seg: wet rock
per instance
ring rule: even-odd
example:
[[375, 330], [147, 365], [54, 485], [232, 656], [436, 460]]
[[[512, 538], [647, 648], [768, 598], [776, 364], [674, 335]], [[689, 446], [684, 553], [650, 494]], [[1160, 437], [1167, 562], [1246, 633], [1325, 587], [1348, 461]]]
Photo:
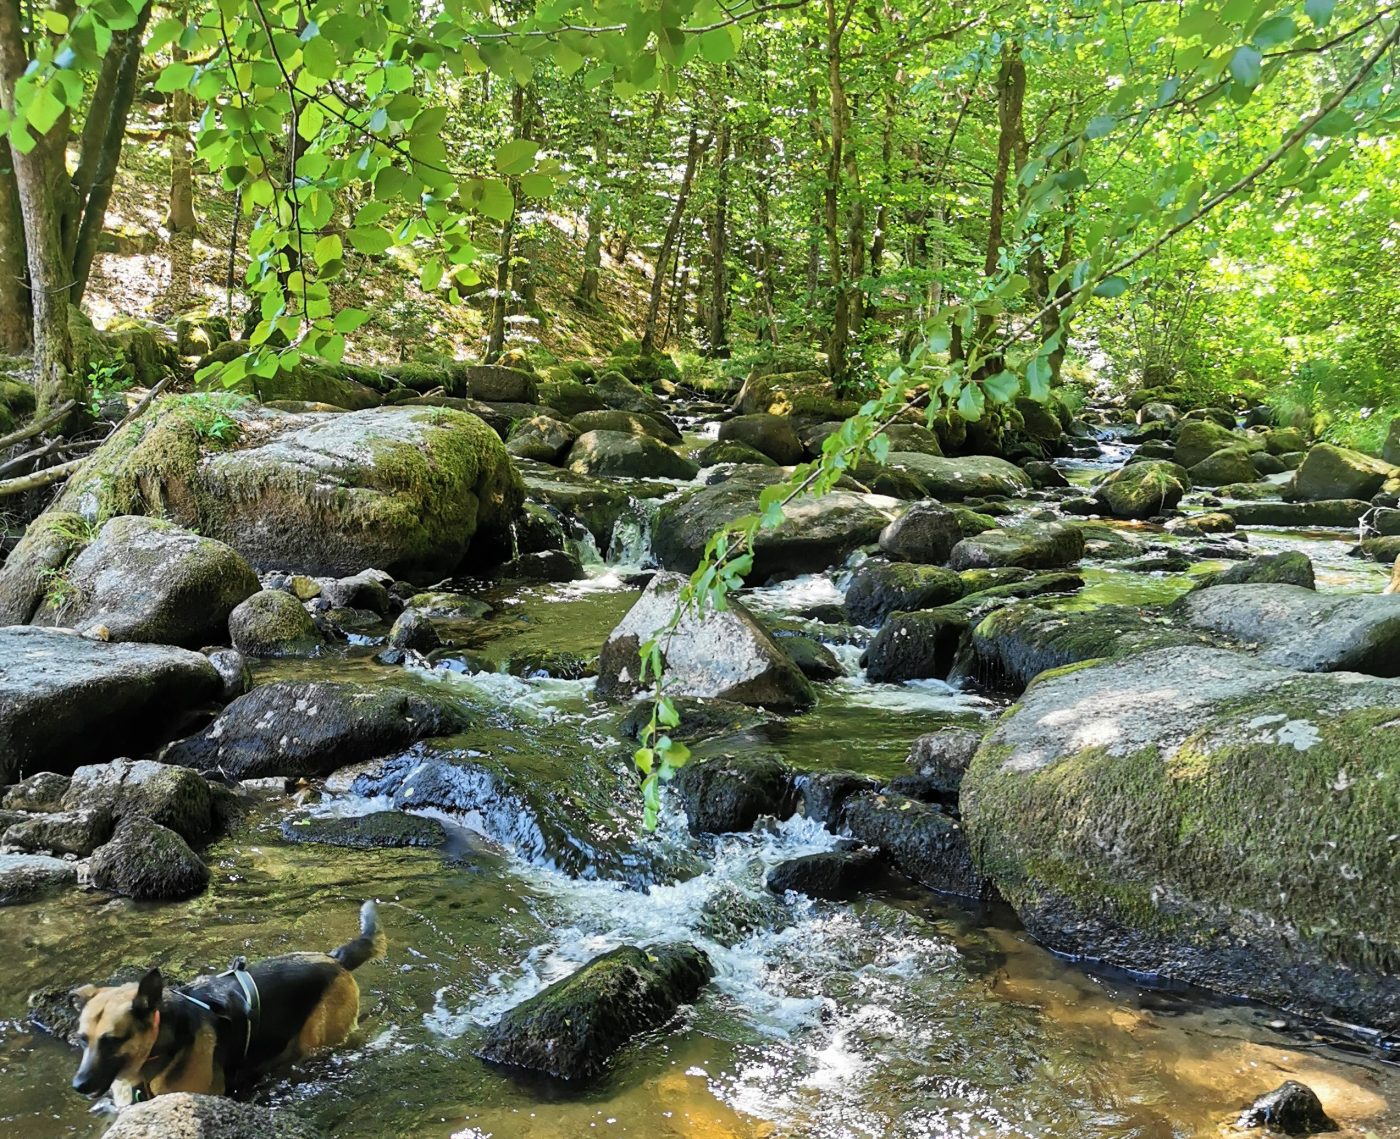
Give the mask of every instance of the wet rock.
[[[1228, 428], [1210, 420], [1196, 419], [1183, 423], [1176, 438], [1175, 462], [1188, 470], [1219, 451], [1242, 443], [1242, 437]], [[1253, 469], [1244, 481], [1252, 479]]]
[[419, 609], [406, 609], [396, 620], [389, 633], [388, 643], [391, 648], [406, 649], [421, 652], [428, 652], [441, 646], [441, 637], [430, 619]]
[[[775, 722], [775, 716], [736, 702], [676, 696], [672, 702], [681, 719], [680, 732], [688, 742], [720, 736], [749, 732], [756, 728]], [[652, 702], [644, 700], [633, 705], [619, 723], [617, 731], [625, 739], [638, 740], [650, 719], [652, 711]]]
[[894, 560], [933, 565], [946, 564], [954, 546], [968, 535], [959, 515], [939, 502], [916, 502], [880, 532], [879, 543], [881, 551]]
[[1268, 454], [1279, 456], [1291, 453], [1306, 452], [1308, 445], [1306, 436], [1296, 428], [1273, 428], [1263, 433], [1263, 443]]
[[[662, 644], [669, 689], [679, 695], [727, 700], [779, 710], [797, 710], [810, 706], [816, 697], [807, 679], [742, 603], [731, 599], [725, 611], [708, 610], [700, 617], [689, 611]], [[641, 690], [639, 647], [668, 626], [685, 578], [675, 574], [658, 574], [605, 643], [599, 656], [597, 694], [608, 699], [626, 698]]]
[[[372, 565], [411, 581], [431, 581], [458, 570], [470, 552], [500, 543], [524, 495], [507, 451], [494, 431], [474, 415], [442, 407], [393, 407], [343, 413], [293, 415], [258, 407], [218, 410], [182, 396], [168, 396], [108, 440], [65, 488], [58, 508], [91, 518], [159, 511], [176, 524], [232, 546], [256, 568], [280, 568], [321, 575], [352, 574]], [[209, 421], [217, 413], [252, 445], [230, 448], [208, 436]]]
[[695, 1000], [714, 972], [704, 952], [689, 945], [676, 944], [645, 947], [623, 946], [601, 956], [507, 1012], [487, 1034], [478, 1055], [491, 1062], [544, 1073], [564, 1080], [585, 1080], [600, 1074], [612, 1054], [632, 1037], [660, 1028], [673, 1018], [681, 1006]]
[[[1293, 468], [1287, 465], [1282, 458], [1266, 452], [1256, 452], [1248, 456], [1257, 474], [1260, 478], [1282, 473]], [[1249, 481], [1247, 480], [1226, 480], [1230, 481]]]
[[496, 365], [456, 363], [452, 366], [451, 375], [453, 385], [452, 394], [487, 402], [536, 403], [538, 398], [536, 381], [529, 373], [517, 369]]
[[1390, 536], [1364, 539], [1353, 553], [1378, 562], [1389, 563], [1400, 557], [1400, 537]]
[[815, 682], [825, 682], [837, 679], [845, 675], [843, 668], [833, 652], [816, 638], [805, 635], [780, 631], [775, 633], [775, 640], [808, 680]]
[[75, 810], [41, 814], [8, 827], [0, 838], [4, 845], [32, 852], [45, 852], [57, 855], [71, 854], [80, 857], [86, 857], [109, 839], [113, 828], [113, 821], [109, 813], [103, 810]]
[[597, 676], [597, 660], [575, 653], [564, 651], [536, 651], [512, 655], [507, 662], [506, 671], [512, 675], [528, 678], [551, 677], [561, 679], [578, 680]]
[[1030, 579], [1036, 575], [1032, 571], [1016, 567], [998, 567], [983, 569], [972, 569], [960, 571], [957, 576], [963, 583], [965, 595], [988, 591], [1003, 586], [1019, 583]]
[[1035, 489], [1065, 488], [1071, 485], [1062, 472], [1052, 463], [1041, 460], [1027, 460], [1022, 464], [1022, 468], [1031, 479]]
[[386, 583], [391, 582], [393, 578], [374, 570], [366, 570], [357, 574], [322, 582], [321, 596], [330, 607], [337, 608], [365, 610], [380, 616], [386, 616], [391, 610], [391, 598]]
[[219, 675], [222, 685], [219, 696], [221, 701], [226, 703], [245, 693], [252, 684], [252, 675], [246, 659], [240, 651], [230, 648], [206, 648], [201, 650]]
[[1328, 1117], [1315, 1092], [1304, 1084], [1291, 1080], [1255, 1100], [1241, 1115], [1235, 1126], [1242, 1129], [1266, 1128], [1271, 1131], [1286, 1135], [1303, 1136], [1339, 1130], [1336, 1123]]
[[143, 816], [174, 831], [191, 843], [203, 843], [218, 833], [223, 815], [213, 788], [203, 777], [187, 768], [146, 760], [118, 759], [108, 763], [77, 768], [60, 804], [65, 811], [103, 812], [115, 823], [129, 817]]
[[171, 1093], [122, 1109], [102, 1139], [320, 1139], [320, 1133], [309, 1124], [296, 1119], [285, 1111], [241, 1102], [218, 1096]]
[[899, 795], [863, 794], [850, 799], [845, 806], [845, 825], [851, 835], [870, 846], [876, 847], [903, 872], [923, 885], [940, 892], [979, 898], [987, 896], [989, 886], [974, 866], [966, 836], [960, 823], [938, 807]]
[[581, 580], [586, 576], [578, 556], [570, 550], [557, 549], [522, 554], [504, 563], [497, 569], [494, 576], [499, 580], [509, 580], [527, 582], [565, 582]]
[[709, 444], [698, 456], [699, 466], [703, 469], [723, 464], [754, 465], [773, 467], [778, 465], [774, 460], [747, 444], [734, 439]]
[[662, 401], [617, 371], [606, 371], [595, 380], [590, 389], [608, 408], [661, 416], [666, 415]]
[[1094, 499], [1114, 517], [1125, 519], [1147, 519], [1174, 508], [1193, 486], [1187, 470], [1178, 464], [1159, 460], [1150, 460], [1128, 465], [1106, 477], [1094, 490]]
[[1018, 467], [999, 458], [983, 455], [946, 458], [913, 452], [892, 452], [888, 456], [887, 463], [892, 469], [905, 471], [917, 479], [927, 497], [946, 502], [956, 502], [969, 497], [995, 495], [1014, 497], [1032, 488], [1031, 478]]
[[1255, 480], [1260, 473], [1249, 450], [1242, 445], [1233, 445], [1218, 449], [1188, 469], [1193, 485], [1213, 487], [1233, 483], [1247, 483]]
[[1261, 660], [1305, 672], [1357, 672], [1386, 677], [1400, 676], [1400, 596], [1364, 595], [1322, 595], [1309, 588], [1286, 584], [1218, 585], [1191, 592], [1177, 601], [1171, 609], [1193, 628], [1216, 632], [1257, 649]]
[[880, 793], [891, 796], [899, 796], [915, 800], [922, 803], [941, 806], [956, 818], [957, 794], [943, 789], [935, 779], [914, 773], [895, 776], [879, 789]]
[[52, 772], [39, 772], [10, 787], [0, 801], [0, 806], [8, 810], [28, 812], [58, 811], [62, 809], [62, 801], [70, 786], [71, 778]]
[[77, 872], [76, 863], [44, 855], [0, 853], [0, 906], [24, 903], [60, 887], [76, 882]]
[[1342, 499], [1306, 502], [1259, 502], [1231, 505], [1224, 511], [1239, 525], [1328, 528], [1333, 527], [1351, 528], [1357, 525], [1361, 517], [1370, 510], [1370, 503], [1357, 499]]
[[1286, 551], [1278, 554], [1264, 555], [1239, 562], [1223, 571], [1202, 576], [1198, 581], [1196, 588], [1225, 585], [1270, 583], [1294, 585], [1308, 589], [1315, 589], [1315, 573], [1311, 560], [1302, 551]]
[[0, 626], [30, 623], [39, 614], [63, 602], [62, 582], [64, 569], [82, 549], [91, 536], [92, 528], [85, 519], [74, 513], [49, 510], [33, 520], [0, 568]]
[[1368, 499], [1379, 491], [1386, 482], [1400, 474], [1400, 469], [1360, 452], [1320, 442], [1312, 447], [1297, 470], [1287, 496], [1296, 501], [1351, 499]]
[[619, 432], [636, 436], [648, 436], [669, 446], [681, 443], [681, 435], [666, 417], [643, 413], [610, 409], [606, 410], [581, 412], [570, 420], [570, 425], [578, 435], [598, 430]]
[[1215, 488], [1212, 505], [1219, 505], [1221, 500], [1230, 500], [1238, 502], [1276, 502], [1282, 499], [1282, 488], [1276, 484], [1267, 482], [1228, 483]]
[[916, 424], [896, 423], [886, 428], [884, 434], [890, 441], [891, 452], [916, 453], [939, 456], [943, 454], [937, 434], [927, 428]]
[[218, 772], [236, 780], [274, 776], [307, 777], [323, 775], [345, 765], [389, 754], [418, 740], [459, 731], [467, 725], [467, 714], [446, 698], [412, 688], [383, 683], [285, 681], [261, 686], [230, 704], [205, 731], [171, 745], [164, 757], [166, 761], [207, 773]]
[[794, 786], [805, 817], [816, 821], [831, 830], [836, 830], [841, 824], [843, 808], [847, 800], [860, 793], [878, 791], [879, 783], [870, 776], [849, 771], [835, 770], [802, 773], [795, 777]]
[[984, 732], [976, 729], [955, 727], [944, 729], [918, 737], [912, 743], [907, 762], [920, 775], [933, 781], [935, 788], [946, 793], [957, 794], [964, 775], [984, 736]]
[[278, 590], [264, 590], [254, 594], [234, 609], [228, 620], [228, 635], [237, 651], [253, 657], [303, 657], [315, 655], [325, 643], [310, 614], [292, 595]]
[[879, 626], [894, 611], [913, 611], [933, 608], [958, 599], [963, 595], [964, 585], [956, 573], [938, 566], [900, 562], [867, 561], [855, 574], [846, 592], [846, 608], [851, 620], [858, 624], [870, 627]]
[[661, 478], [691, 481], [698, 472], [698, 466], [650, 436], [636, 436], [615, 431], [590, 431], [577, 439], [568, 455], [568, 468], [578, 474], [622, 478]]
[[578, 437], [579, 432], [569, 424], [551, 416], [539, 415], [514, 422], [505, 445], [508, 452], [516, 457], [554, 464], [560, 463]]
[[950, 565], [955, 570], [1012, 566], [1029, 569], [1057, 569], [1073, 564], [1083, 556], [1085, 545], [1083, 532], [1079, 527], [1058, 522], [1024, 523], [1007, 529], [990, 530], [973, 537], [962, 539], [950, 554]]
[[64, 570], [63, 603], [46, 606], [34, 617], [35, 623], [84, 629], [104, 625], [110, 641], [135, 641], [192, 647], [223, 637], [229, 612], [260, 588], [255, 572], [237, 552], [225, 544], [193, 534], [158, 519], [124, 516], [107, 521], [92, 542]]
[[736, 416], [721, 424], [718, 437], [721, 442], [733, 440], [746, 444], [783, 466], [792, 466], [802, 461], [804, 453], [803, 446], [789, 420], [781, 416], [766, 414]]
[[721, 880], [702, 904], [697, 930], [706, 937], [730, 948], [757, 932], [781, 929], [786, 923], [786, 913], [782, 905], [772, 895], [748, 893], [734, 882]]
[[869, 890], [881, 875], [883, 866], [873, 851], [822, 851], [789, 860], [774, 866], [767, 875], [766, 883], [769, 890], [779, 894], [792, 892], [826, 900], [847, 900]]
[[[817, 572], [841, 563], [852, 551], [874, 542], [893, 515], [893, 500], [836, 489], [818, 498], [804, 497], [786, 507], [784, 522], [775, 529], [758, 531], [754, 544], [754, 566], [747, 578], [760, 583], [770, 577]], [[780, 471], [766, 468], [740, 468], [725, 482], [680, 495], [661, 506], [653, 520], [653, 549], [662, 568], [690, 574], [698, 566], [709, 536], [738, 518], [758, 512], [758, 499], [763, 490], [781, 479]]]
[[432, 848], [444, 845], [447, 839], [446, 829], [438, 820], [409, 814], [399, 811], [377, 811], [366, 815], [350, 816], [330, 816], [299, 813], [284, 818], [279, 828], [284, 838], [293, 843], [317, 844], [357, 849], [424, 847]]
[[794, 810], [793, 773], [777, 757], [759, 754], [736, 757], [720, 757], [687, 763], [673, 778], [671, 786], [683, 805], [691, 833], [697, 835], [749, 831], [760, 817], [788, 818]]
[[0, 628], [0, 785], [35, 771], [70, 772], [81, 763], [105, 759], [125, 751], [142, 751], [168, 738], [186, 714], [220, 692], [220, 676], [204, 656], [182, 649], [134, 643], [111, 644], [33, 627]]
[[[1236, 652], [1210, 647], [1172, 647], [1042, 677], [986, 738], [962, 784], [961, 808], [977, 860], [1035, 937], [1057, 951], [1081, 955], [1305, 1012], [1395, 1031], [1400, 1025], [1400, 980], [1389, 966], [1400, 943], [1400, 880], [1394, 875], [1393, 822], [1400, 807], [1400, 729], [1394, 721], [1400, 683], [1351, 675], [1301, 674]], [[1289, 589], [1283, 586], [1238, 586], [1200, 592]]]
[[209, 881], [209, 869], [178, 834], [142, 816], [131, 816], [121, 821], [109, 842], [96, 850], [89, 860], [89, 879], [94, 887], [137, 900], [155, 901], [180, 900], [202, 893]]

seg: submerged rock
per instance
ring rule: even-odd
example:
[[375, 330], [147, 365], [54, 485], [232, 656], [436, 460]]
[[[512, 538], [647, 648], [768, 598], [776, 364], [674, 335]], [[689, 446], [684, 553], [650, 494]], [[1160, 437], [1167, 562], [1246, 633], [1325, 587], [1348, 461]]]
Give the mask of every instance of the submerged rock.
[[584, 1080], [601, 1074], [612, 1054], [634, 1036], [663, 1027], [683, 1005], [694, 1001], [714, 972], [703, 951], [685, 944], [646, 946], [622, 946], [601, 956], [507, 1012], [488, 1032], [478, 1055], [491, 1062], [539, 1072], [565, 1080]]
[[382, 683], [284, 681], [261, 686], [230, 704], [205, 731], [169, 746], [163, 758], [168, 762], [239, 780], [274, 776], [305, 777], [324, 775], [341, 766], [383, 756], [424, 738], [456, 732], [467, 725], [467, 715], [451, 701], [417, 689]]
[[209, 870], [178, 834], [141, 816], [131, 816], [118, 826], [110, 841], [96, 850], [89, 861], [89, 878], [94, 887], [134, 899], [154, 901], [179, 900], [200, 894], [209, 884]]
[[146, 760], [118, 759], [106, 764], [79, 767], [74, 773], [62, 797], [62, 809], [69, 811], [97, 811], [107, 814], [115, 824], [132, 816], [143, 816], [174, 831], [191, 843], [204, 843], [219, 831], [223, 815], [214, 789], [201, 775], [187, 768]]
[[399, 811], [377, 811], [365, 815], [335, 816], [296, 814], [283, 819], [280, 828], [282, 836], [290, 842], [316, 844], [357, 849], [371, 849], [443, 846], [447, 839], [446, 828], [436, 819], [412, 815]]
[[0, 906], [28, 902], [58, 887], [75, 883], [77, 875], [77, 863], [45, 855], [0, 853]]
[[313, 1127], [281, 1111], [258, 1105], [239, 1102], [222, 1096], [173, 1093], [159, 1096], [122, 1109], [102, 1139], [320, 1139], [320, 1133]]
[[856, 573], [847, 589], [845, 605], [851, 620], [860, 625], [871, 627], [879, 626], [893, 612], [929, 609], [957, 600], [964, 592], [963, 582], [954, 571], [936, 566], [902, 562], [888, 563], [875, 560], [866, 562]]
[[670, 784], [683, 804], [691, 833], [697, 835], [749, 831], [761, 815], [784, 819], [792, 813], [795, 804], [792, 772], [778, 757], [761, 755], [728, 756], [691, 762], [682, 767]]
[[35, 771], [71, 772], [79, 765], [130, 751], [140, 752], [167, 739], [186, 714], [220, 692], [220, 676], [205, 657], [189, 650], [136, 643], [113, 644], [48, 630], [24, 626], [0, 629], [0, 785]]
[[872, 851], [829, 851], [803, 856], [778, 864], [768, 873], [766, 881], [768, 889], [776, 893], [794, 892], [821, 899], [847, 900], [867, 890], [881, 876], [882, 866], [878, 857]]
[[1303, 1136], [1339, 1130], [1336, 1123], [1327, 1115], [1315, 1092], [1307, 1086], [1296, 1081], [1288, 1080], [1278, 1088], [1260, 1097], [1241, 1114], [1236, 1126], [1242, 1129], [1266, 1128], [1271, 1131], [1293, 1136]]
[[[810, 684], [788, 655], [741, 603], [731, 599], [725, 612], [709, 610], [699, 617], [688, 611], [661, 645], [670, 690], [683, 696], [721, 699], [779, 710], [797, 710], [810, 706], [816, 698]], [[645, 687], [640, 676], [640, 646], [668, 627], [685, 579], [676, 574], [658, 574], [605, 643], [599, 656], [597, 693], [610, 699], [630, 697]]]
[[1217, 647], [1172, 647], [1042, 676], [983, 743], [963, 783], [961, 807], [978, 863], [1034, 935], [1053, 949], [1392, 1032], [1400, 1028], [1400, 978], [1392, 970], [1400, 948], [1400, 879], [1394, 874], [1394, 819], [1400, 816], [1400, 683], [1348, 674], [1308, 676]]
[[1315, 570], [1309, 557], [1300, 551], [1286, 551], [1278, 554], [1263, 555], [1239, 562], [1223, 571], [1202, 576], [1198, 581], [1196, 589], [1218, 585], [1282, 583], [1310, 589], [1315, 589]]
[[868, 845], [879, 848], [900, 870], [923, 885], [940, 892], [978, 898], [987, 896], [987, 883], [974, 866], [966, 836], [960, 822], [938, 807], [903, 796], [884, 794], [861, 794], [846, 802], [844, 814], [845, 826], [851, 835]]

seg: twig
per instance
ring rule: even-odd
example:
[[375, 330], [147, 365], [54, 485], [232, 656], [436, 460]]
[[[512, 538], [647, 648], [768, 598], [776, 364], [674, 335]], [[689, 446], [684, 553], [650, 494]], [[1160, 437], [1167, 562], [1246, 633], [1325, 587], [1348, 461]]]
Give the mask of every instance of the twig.
[[174, 372], [168, 372], [154, 385], [148, 391], [137, 404], [108, 434], [107, 438], [124, 427], [143, 413], [154, 399], [171, 381], [174, 376]]
[[68, 400], [53, 410], [43, 418], [32, 422], [26, 426], [0, 438], [0, 450], [40, 434], [49, 427], [62, 420], [76, 405], [76, 401]]
[[41, 459], [51, 454], [66, 452], [87, 451], [99, 446], [102, 440], [72, 441], [60, 438], [6, 461], [0, 465], [0, 476], [22, 467], [27, 463]]
[[0, 498], [7, 497], [50, 486], [65, 479], [78, 470], [88, 459], [80, 458], [21, 477], [0, 482]]

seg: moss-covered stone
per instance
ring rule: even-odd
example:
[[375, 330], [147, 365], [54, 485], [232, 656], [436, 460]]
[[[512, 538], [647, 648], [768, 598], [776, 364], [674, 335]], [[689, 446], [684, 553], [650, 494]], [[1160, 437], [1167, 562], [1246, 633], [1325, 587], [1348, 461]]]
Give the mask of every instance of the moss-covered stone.
[[552, 408], [569, 418], [587, 411], [607, 410], [608, 404], [594, 392], [591, 387], [577, 380], [565, 379], [546, 382], [538, 387], [538, 399], [541, 404]]
[[208, 868], [177, 833], [144, 817], [134, 816], [122, 821], [109, 842], [94, 852], [89, 862], [89, 877], [94, 887], [137, 900], [158, 901], [183, 899], [202, 893], [210, 881]]
[[1029, 569], [1056, 569], [1070, 566], [1084, 555], [1085, 542], [1082, 530], [1075, 526], [1057, 522], [1037, 522], [1001, 529], [992, 529], [961, 540], [952, 551], [949, 564], [955, 570], [979, 568], [1014, 567]]
[[321, 816], [302, 813], [289, 816], [282, 821], [279, 831], [287, 841], [298, 844], [314, 844], [355, 849], [377, 849], [419, 847], [440, 847], [447, 842], [447, 833], [442, 823], [435, 819], [412, 815], [399, 811], [377, 811], [366, 815], [352, 816]]
[[891, 452], [887, 463], [894, 469], [903, 471], [917, 479], [925, 496], [944, 502], [959, 502], [966, 498], [999, 496], [1016, 497], [1032, 489], [1031, 479], [1023, 470], [1004, 460], [990, 455], [970, 455], [957, 458], [948, 458], [914, 452]]
[[1158, 460], [1150, 460], [1128, 465], [1106, 477], [1095, 489], [1094, 498], [1114, 517], [1125, 519], [1146, 519], [1174, 508], [1192, 487], [1191, 477], [1180, 464]]
[[228, 619], [228, 635], [234, 647], [246, 655], [256, 657], [300, 657], [313, 655], [323, 647], [324, 642], [312, 619], [300, 601], [292, 594], [278, 590], [263, 590], [253, 594], [235, 608]]
[[1364, 453], [1320, 442], [1310, 449], [1296, 472], [1286, 497], [1299, 501], [1346, 499], [1368, 499], [1378, 491], [1387, 480], [1400, 473], [1400, 469]]
[[1253, 584], [1288, 584], [1310, 589], [1315, 588], [1315, 574], [1311, 559], [1300, 551], [1286, 551], [1272, 555], [1264, 555], [1239, 562], [1222, 571], [1205, 575], [1199, 578], [1196, 585], [1197, 589], [1218, 585]]
[[1179, 428], [1176, 439], [1175, 461], [1181, 466], [1189, 469], [1218, 451], [1228, 447], [1242, 445], [1243, 437], [1219, 423], [1206, 419], [1187, 419]]
[[1056, 949], [1267, 1001], [1288, 1008], [1395, 1031], [1400, 1023], [1400, 877], [1394, 873], [1394, 820], [1400, 816], [1400, 729], [1394, 717], [1400, 686], [1391, 681], [1298, 674], [1219, 649], [1177, 647], [1040, 677], [982, 745], [962, 785], [962, 806], [976, 858], [1036, 937]]
[[649, 414], [612, 409], [584, 412], [570, 419], [569, 426], [579, 435], [596, 430], [614, 431], [628, 434], [648, 436], [667, 445], [675, 445], [681, 443], [681, 436], [668, 421]]
[[0, 570], [0, 625], [29, 624], [43, 608], [61, 606], [73, 592], [65, 574], [70, 562], [90, 541], [95, 531], [87, 520], [71, 512], [52, 510], [41, 515], [31, 523]]
[[751, 376], [745, 383], [736, 401], [736, 408], [742, 414], [768, 414], [786, 416], [795, 421], [816, 422], [845, 420], [858, 411], [859, 402], [842, 398], [833, 383], [818, 372], [798, 371]]
[[964, 584], [956, 572], [938, 566], [899, 562], [891, 563], [871, 561], [862, 566], [853, 578], [846, 594], [846, 607], [851, 619], [858, 624], [872, 627], [880, 625], [892, 612], [930, 609], [957, 600], [964, 593]]
[[1242, 445], [1237, 444], [1224, 447], [1215, 451], [1191, 467], [1189, 471], [1193, 485], [1215, 487], [1220, 485], [1254, 481], [1260, 473], [1250, 452]]
[[609, 430], [590, 430], [576, 440], [569, 452], [568, 468], [577, 474], [627, 478], [664, 478], [689, 481], [699, 472], [696, 464], [649, 435], [639, 435]]
[[698, 465], [703, 469], [722, 464], [751, 465], [774, 467], [778, 465], [773, 459], [749, 445], [738, 440], [724, 440], [711, 444], [698, 454]]

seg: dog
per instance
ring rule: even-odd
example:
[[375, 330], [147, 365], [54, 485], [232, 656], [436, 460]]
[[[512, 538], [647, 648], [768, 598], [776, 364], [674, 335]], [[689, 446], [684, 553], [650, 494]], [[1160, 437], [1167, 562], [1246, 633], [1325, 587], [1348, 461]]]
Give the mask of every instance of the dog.
[[150, 969], [139, 982], [104, 988], [88, 985], [72, 991], [83, 1055], [71, 1087], [94, 1100], [109, 1090], [118, 1108], [166, 1093], [183, 1092], [220, 1095], [282, 1064], [343, 1042], [357, 1025], [360, 993], [351, 971], [386, 952], [386, 942], [372, 901], [360, 908], [360, 935], [328, 954], [305, 952], [268, 958], [250, 966], [240, 957], [227, 973], [201, 977], [187, 985], [167, 988], [159, 968]]

